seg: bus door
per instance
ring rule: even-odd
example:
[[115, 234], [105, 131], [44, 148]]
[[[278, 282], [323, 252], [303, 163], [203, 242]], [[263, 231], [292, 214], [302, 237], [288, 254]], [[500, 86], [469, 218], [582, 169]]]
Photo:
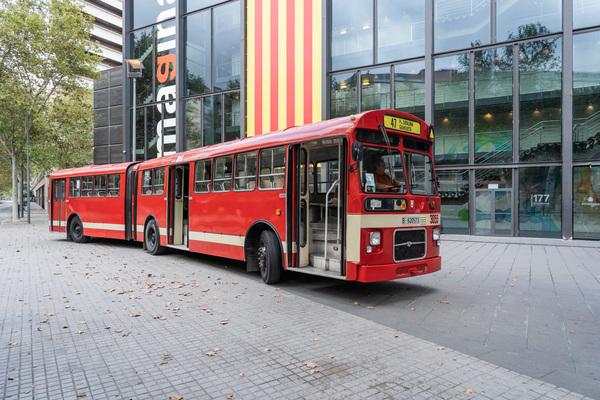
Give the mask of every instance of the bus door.
[[67, 180], [63, 179], [52, 180], [52, 210], [51, 208], [52, 216], [51, 220], [52, 224], [52, 230], [60, 232], [66, 231], [66, 181]]
[[345, 194], [345, 141], [340, 138], [335, 138], [303, 143], [298, 149], [295, 165], [296, 169], [296, 180], [294, 201], [296, 209], [294, 214], [295, 230], [294, 241], [298, 250], [295, 265], [301, 271], [314, 274], [335, 277], [345, 276], [345, 269], [343, 265], [343, 250], [346, 199]]
[[170, 167], [169, 176], [169, 227], [168, 231], [169, 235], [168, 242], [170, 245], [188, 247], [188, 225], [189, 217], [188, 213], [189, 189], [189, 164]]

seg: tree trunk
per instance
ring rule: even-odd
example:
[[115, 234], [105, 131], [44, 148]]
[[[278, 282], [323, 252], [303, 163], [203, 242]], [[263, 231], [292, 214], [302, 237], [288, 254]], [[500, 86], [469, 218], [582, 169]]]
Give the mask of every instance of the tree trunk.
[[11, 166], [12, 188], [12, 222], [18, 222], [18, 169], [17, 158], [16, 154], [11, 154]]

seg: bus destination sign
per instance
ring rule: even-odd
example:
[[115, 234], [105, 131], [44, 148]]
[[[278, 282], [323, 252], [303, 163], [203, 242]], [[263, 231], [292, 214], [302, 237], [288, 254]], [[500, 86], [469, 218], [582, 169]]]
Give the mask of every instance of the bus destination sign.
[[384, 115], [384, 127], [386, 128], [418, 135], [420, 135], [421, 131], [421, 125], [417, 122], [406, 119], [393, 116], [389, 115]]

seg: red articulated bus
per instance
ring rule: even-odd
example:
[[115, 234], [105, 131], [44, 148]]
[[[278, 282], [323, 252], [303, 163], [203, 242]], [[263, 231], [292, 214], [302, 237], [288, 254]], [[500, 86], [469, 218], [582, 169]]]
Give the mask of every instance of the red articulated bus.
[[68, 169], [50, 174], [49, 218], [51, 231], [63, 232], [74, 242], [86, 242], [91, 237], [112, 238], [142, 242], [145, 250], [153, 255], [162, 254], [168, 247], [245, 261], [249, 271], [259, 271], [265, 283], [276, 283], [284, 270], [363, 282], [383, 281], [420, 275], [438, 271], [442, 265], [439, 250], [440, 228], [440, 201], [433, 164], [433, 128], [417, 117], [393, 110], [377, 110], [259, 136], [227, 142], [146, 161]]

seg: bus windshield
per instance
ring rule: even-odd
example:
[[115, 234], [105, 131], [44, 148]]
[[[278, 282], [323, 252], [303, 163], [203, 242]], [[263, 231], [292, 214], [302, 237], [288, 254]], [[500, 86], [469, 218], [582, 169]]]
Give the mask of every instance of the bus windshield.
[[364, 146], [364, 159], [360, 164], [360, 175], [363, 191], [367, 193], [395, 193], [404, 194], [407, 192], [407, 188], [402, 157], [400, 151], [394, 149], [377, 147]]
[[412, 194], [419, 195], [433, 195], [436, 193], [434, 176], [430, 156], [421, 154], [409, 152], [405, 153], [409, 173], [410, 189]]

